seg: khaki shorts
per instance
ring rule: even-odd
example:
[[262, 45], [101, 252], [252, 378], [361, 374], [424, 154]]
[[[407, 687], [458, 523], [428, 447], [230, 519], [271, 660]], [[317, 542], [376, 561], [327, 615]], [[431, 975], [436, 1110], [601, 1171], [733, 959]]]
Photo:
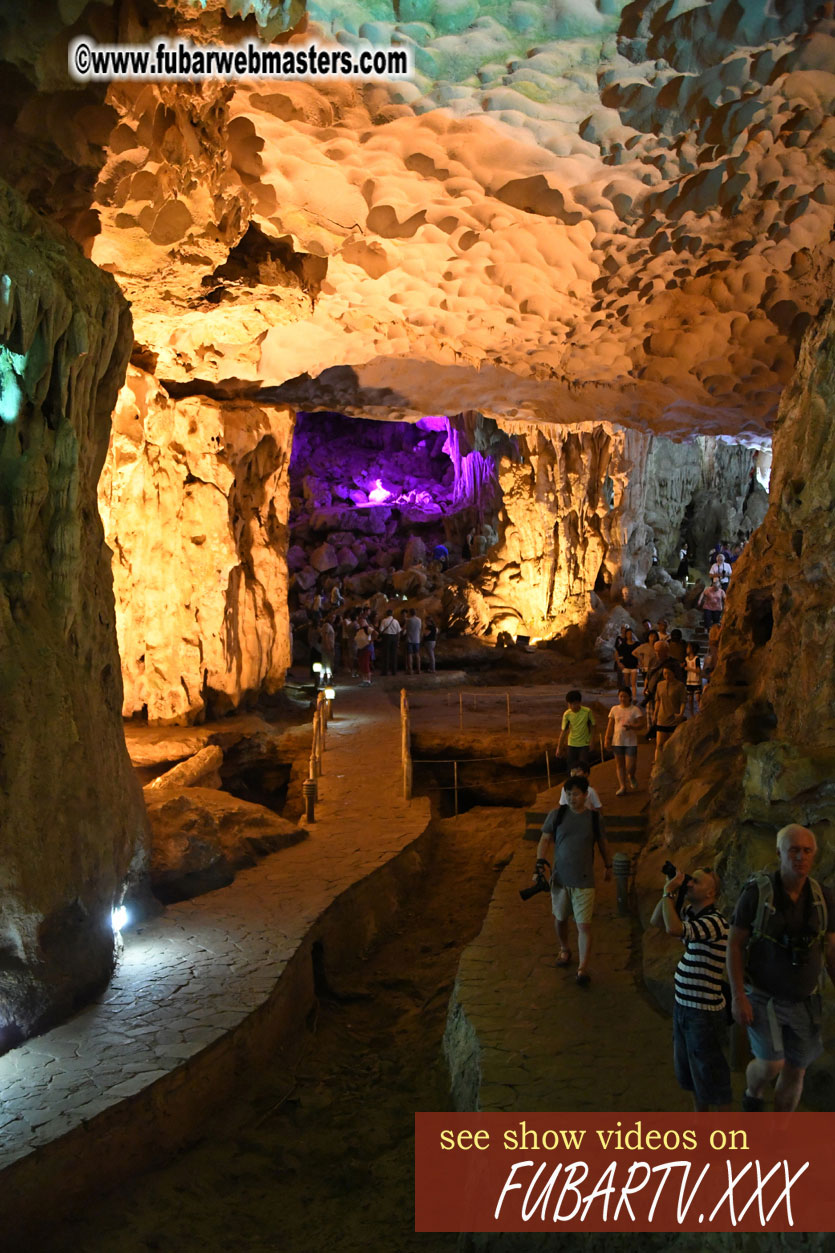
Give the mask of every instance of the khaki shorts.
[[553, 916], [559, 921], [566, 921], [570, 913], [574, 916], [575, 923], [589, 923], [592, 919], [595, 897], [595, 888], [575, 888], [552, 885], [551, 891]]

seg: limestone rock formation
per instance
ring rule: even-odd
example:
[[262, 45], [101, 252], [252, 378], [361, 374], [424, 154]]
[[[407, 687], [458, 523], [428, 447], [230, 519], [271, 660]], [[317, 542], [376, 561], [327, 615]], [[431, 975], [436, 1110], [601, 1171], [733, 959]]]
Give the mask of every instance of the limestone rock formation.
[[239, 401], [211, 401], [200, 396], [171, 400], [152, 377], [132, 366], [114, 415], [113, 435], [99, 490], [99, 502], [109, 543], [114, 552], [113, 571], [125, 693], [123, 710], [126, 716], [146, 710], [149, 722], [193, 722], [239, 705], [249, 695], [280, 688], [290, 656], [287, 616], [286, 530], [288, 491], [287, 467], [293, 420], [286, 410]]
[[350, 0], [314, 0], [282, 49], [315, 38], [348, 47], [359, 38], [408, 50], [416, 66], [410, 79], [110, 84], [105, 90], [60, 80], [70, 27], [112, 44], [179, 32], [231, 43], [254, 30], [288, 29], [301, 16], [296, 6], [214, 4], [206, 11], [160, 2], [137, 13], [81, 4], [62, 11], [32, 37], [17, 20], [0, 29], [0, 53], [15, 69], [2, 164], [30, 193], [69, 221], [99, 264], [113, 272], [132, 302], [138, 338], [161, 380], [281, 387], [295, 407], [407, 416], [476, 410], [509, 420], [567, 422], [600, 418], [669, 433], [763, 431], [793, 367], [800, 336], [832, 287], [835, 178], [831, 164], [834, 22], [826, 5], [748, 6], [738, 21], [727, 18], [725, 3], [568, 5], [376, 3], [372, 19]]
[[201, 749], [191, 757], [179, 763], [150, 782], [144, 790], [146, 795], [174, 788], [178, 789], [197, 786], [219, 788], [221, 782], [220, 771], [223, 761], [223, 750], [215, 745], [211, 745]]
[[831, 836], [835, 819], [835, 677], [832, 665], [835, 624], [832, 589], [835, 582], [835, 432], [831, 419], [835, 365], [835, 315], [830, 309], [820, 324], [806, 336], [796, 377], [782, 403], [774, 447], [774, 464], [768, 513], [737, 563], [724, 616], [717, 672], [705, 695], [702, 714], [682, 727], [666, 749], [655, 792], [654, 817], [671, 848], [690, 843], [720, 850], [730, 896], [753, 865], [774, 860], [774, 832], [791, 820], [810, 826], [826, 844], [820, 869], [825, 878], [835, 867]]
[[[829, 10], [800, 5], [746, 12], [740, 25], [725, 19], [725, 4], [649, 5], [377, 4], [371, 19], [349, 2], [284, 6], [145, 4], [141, 14], [79, 3], [30, 34], [16, 18], [0, 27], [0, 54], [13, 69], [0, 161], [30, 197], [62, 219], [132, 300], [138, 370], [123, 401], [102, 500], [113, 548], [128, 712], [147, 712], [151, 720], [193, 721], [276, 685], [287, 659], [281, 564], [282, 503], [264, 531], [247, 505], [259, 570], [239, 551], [235, 503], [226, 526], [222, 500], [237, 453], [224, 444], [227, 411], [242, 418], [245, 394], [269, 427], [277, 418], [268, 405], [384, 418], [479, 412], [528, 446], [530, 461], [503, 464], [504, 515], [483, 596], [487, 629], [516, 627], [541, 636], [586, 618], [595, 601], [647, 577], [653, 539], [663, 564], [677, 547], [679, 514], [696, 500], [693, 530], [750, 529], [764, 498], [746, 499], [732, 452], [649, 442], [649, 436], [764, 438], [804, 330], [832, 287], [835, 178], [831, 161], [834, 23]], [[168, 33], [232, 43], [254, 29], [290, 50], [312, 35], [345, 46], [358, 38], [409, 50], [416, 68], [410, 80], [68, 84], [61, 68], [69, 34], [90, 33], [101, 42], [147, 41]], [[295, 568], [295, 586], [310, 592], [319, 573], [345, 576], [388, 561], [396, 546], [332, 542], [338, 506], [311, 477], [304, 498], [321, 530], [314, 563]], [[261, 478], [268, 496], [278, 484], [268, 458]], [[144, 535], [131, 511], [142, 501]], [[363, 577], [361, 595], [379, 586]]]
[[259, 805], [240, 800], [212, 787], [174, 787], [147, 796], [152, 838], [150, 869], [153, 891], [158, 898], [167, 903], [188, 898], [224, 886], [233, 880], [236, 870], [254, 864], [255, 860], [305, 838], [307, 832]]
[[489, 570], [481, 580], [481, 591], [491, 608], [495, 629], [508, 629], [508, 622], [532, 635], [549, 638], [572, 624], [583, 624], [597, 607], [649, 582], [655, 546], [659, 560], [677, 567], [679, 537], [685, 528], [702, 560], [717, 537], [750, 531], [751, 500], [745, 501], [753, 454], [750, 448], [703, 435], [685, 443], [607, 423], [533, 427], [516, 436], [517, 456], [500, 461], [499, 478], [502, 494], [498, 543], [489, 551]]
[[111, 414], [131, 347], [129, 310], [112, 279], [96, 270], [63, 233], [35, 217], [5, 185], [0, 185], [0, 468], [5, 508], [0, 519], [0, 618], [2, 622], [2, 747], [0, 771], [0, 827], [3, 833], [2, 882], [0, 889], [0, 1049], [51, 1023], [105, 983], [115, 960], [111, 911], [141, 878], [148, 839], [140, 790], [133, 777], [121, 728], [121, 683], [108, 555], [96, 506], [96, 480], [106, 452]]

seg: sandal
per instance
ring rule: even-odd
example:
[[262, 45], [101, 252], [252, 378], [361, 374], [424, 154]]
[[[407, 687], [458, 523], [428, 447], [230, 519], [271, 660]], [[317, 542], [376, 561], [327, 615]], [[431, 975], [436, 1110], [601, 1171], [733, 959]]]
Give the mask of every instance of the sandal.
[[570, 950], [565, 948], [559, 949], [558, 957], [555, 964], [559, 967], [565, 967], [569, 965], [571, 961], [572, 955]]

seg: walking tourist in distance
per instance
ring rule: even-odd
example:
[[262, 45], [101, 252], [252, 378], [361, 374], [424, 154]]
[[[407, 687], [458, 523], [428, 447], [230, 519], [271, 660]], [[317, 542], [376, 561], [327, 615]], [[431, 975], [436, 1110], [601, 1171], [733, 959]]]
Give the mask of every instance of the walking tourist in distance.
[[628, 789], [637, 789], [636, 772], [638, 744], [637, 731], [646, 727], [646, 715], [634, 702], [630, 688], [622, 688], [618, 693], [618, 703], [610, 709], [604, 741], [604, 747], [611, 747], [614, 751], [616, 771], [619, 785], [616, 794], [620, 796], [626, 793]]
[[702, 685], [702, 678], [701, 661], [698, 651], [698, 647], [692, 640], [686, 644], [685, 664], [685, 686], [688, 703], [688, 712], [691, 716], [696, 713], [700, 704]]
[[676, 675], [674, 660], [666, 659], [662, 666], [662, 676], [655, 688], [653, 709], [656, 732], [655, 761], [658, 761], [663, 747], [680, 723], [685, 720], [686, 696], [685, 686]]
[[616, 653], [622, 678], [621, 686], [630, 688], [633, 698], [637, 700], [637, 675], [639, 662], [635, 652], [637, 646], [637, 642], [631, 629], [627, 627], [619, 643], [616, 643]]
[[582, 693], [575, 689], [566, 694], [567, 709], [563, 714], [560, 738], [557, 749], [557, 756], [565, 756], [569, 770], [578, 762], [582, 762], [588, 767], [590, 763], [590, 746], [595, 725], [595, 721], [590, 709], [582, 704]]
[[725, 595], [718, 578], [714, 577], [710, 585], [705, 588], [698, 599], [697, 606], [703, 610], [705, 630], [710, 630], [711, 626], [719, 623], [725, 605]]

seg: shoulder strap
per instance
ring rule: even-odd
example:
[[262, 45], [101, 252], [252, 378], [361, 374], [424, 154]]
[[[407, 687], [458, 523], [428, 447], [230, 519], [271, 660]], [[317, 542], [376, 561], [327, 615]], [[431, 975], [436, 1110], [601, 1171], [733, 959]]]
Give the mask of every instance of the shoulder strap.
[[746, 883], [756, 885], [758, 894], [757, 909], [754, 917], [750, 941], [760, 938], [766, 933], [767, 924], [774, 913], [774, 887], [772, 877], [765, 871], [761, 871], [753, 873]]
[[555, 853], [561, 842], [563, 837], [558, 837], [559, 828], [565, 813], [568, 810], [569, 806], [565, 804], [560, 804], [557, 808], [557, 814], [554, 825], [554, 831]]
[[[758, 892], [757, 908], [752, 929], [751, 940], [759, 938], [766, 934], [767, 924], [774, 912], [774, 886], [772, 876], [761, 870], [751, 875], [748, 882], [756, 885]], [[817, 917], [817, 939], [822, 942], [827, 930], [828, 912], [825, 898], [820, 883], [810, 876], [809, 880], [813, 904]]]
[[812, 894], [813, 903], [818, 916], [818, 934], [817, 938], [822, 942], [826, 934], [828, 919], [828, 911], [825, 898], [820, 883], [815, 879], [810, 877], [809, 882]]

